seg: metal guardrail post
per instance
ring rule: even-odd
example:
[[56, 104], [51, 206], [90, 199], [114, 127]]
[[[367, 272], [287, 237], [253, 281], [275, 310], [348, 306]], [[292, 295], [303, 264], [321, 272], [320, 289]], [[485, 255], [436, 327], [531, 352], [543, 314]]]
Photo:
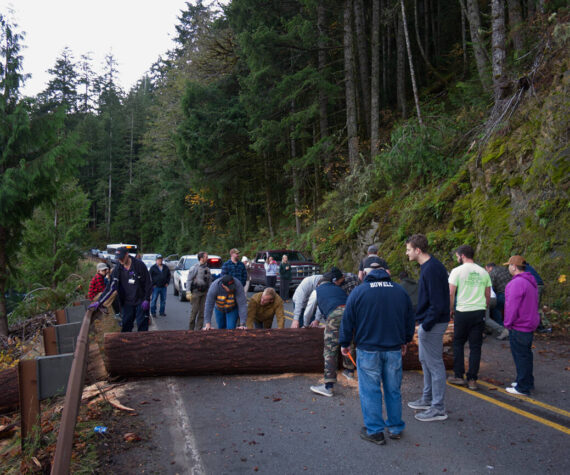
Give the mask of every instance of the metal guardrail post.
[[80, 405], [83, 388], [87, 358], [89, 331], [93, 312], [89, 309], [84, 316], [80, 332], [77, 341], [66, 393], [64, 407], [57, 440], [56, 450], [51, 472], [52, 475], [68, 475], [70, 468], [73, 442], [75, 427]]

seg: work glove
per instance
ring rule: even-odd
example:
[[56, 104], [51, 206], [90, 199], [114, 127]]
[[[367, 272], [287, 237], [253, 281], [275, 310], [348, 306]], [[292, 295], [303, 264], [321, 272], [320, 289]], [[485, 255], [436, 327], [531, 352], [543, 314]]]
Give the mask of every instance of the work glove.
[[146, 301], [143, 301], [141, 306], [142, 310], [146, 312], [147, 311], [149, 310], [150, 304], [148, 300], [144, 300]]

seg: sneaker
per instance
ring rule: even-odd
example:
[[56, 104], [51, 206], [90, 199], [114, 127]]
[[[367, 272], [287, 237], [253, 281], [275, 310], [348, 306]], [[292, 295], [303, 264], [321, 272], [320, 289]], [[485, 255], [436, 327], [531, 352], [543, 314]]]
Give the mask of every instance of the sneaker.
[[321, 384], [323, 385], [315, 386], [311, 386], [310, 389], [313, 392], [320, 395], [328, 397], [332, 397], [333, 395], [333, 391], [332, 387], [331, 389], [326, 388], [325, 384]]
[[160, 316], [162, 317], [166, 317], [166, 314], [165, 313], [161, 313]]
[[501, 341], [505, 340], [509, 337], [509, 333], [508, 329], [503, 329], [498, 335], [496, 338], [496, 339]]
[[466, 381], [462, 378], [457, 377], [453, 376], [451, 376], [447, 378], [447, 382], [454, 385], [464, 386], [468, 386], [467, 385]]
[[538, 327], [536, 331], [539, 333], [543, 334], [546, 333], [552, 333], [552, 328], [541, 325], [541, 326]]
[[449, 417], [445, 412], [432, 408], [425, 411], [415, 414], [415, 418], [420, 421], [438, 421], [445, 420]]
[[425, 410], [430, 409], [431, 405], [431, 404], [426, 402], [421, 398], [415, 401], [409, 402], [408, 403], [408, 407], [419, 410]]
[[470, 390], [478, 390], [478, 386], [476, 380], [468, 380], [467, 385]]
[[355, 379], [354, 372], [355, 371], [346, 370], [346, 369], [342, 371], [342, 374], [347, 380], [352, 381]]
[[402, 433], [393, 433], [388, 430], [388, 437], [391, 439], [396, 440], [400, 440], [402, 436]]
[[365, 440], [369, 441], [378, 445], [384, 445], [387, 443], [386, 442], [383, 431], [375, 434], [369, 435], [367, 432], [366, 427], [362, 427], [360, 433], [360, 437]]
[[520, 395], [529, 397], [530, 395], [529, 393], [525, 393], [521, 392], [515, 387], [510, 386], [512, 387], [506, 387], [506, 391], [511, 394]]

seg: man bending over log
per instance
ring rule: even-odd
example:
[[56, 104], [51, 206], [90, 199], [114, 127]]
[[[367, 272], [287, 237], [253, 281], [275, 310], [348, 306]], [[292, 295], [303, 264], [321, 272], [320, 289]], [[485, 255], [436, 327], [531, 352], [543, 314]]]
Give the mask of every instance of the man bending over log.
[[273, 288], [269, 287], [262, 292], [256, 293], [250, 300], [248, 304], [247, 321], [247, 328], [251, 329], [256, 328], [264, 328], [268, 329], [272, 327], [274, 315], [277, 319], [278, 328], [284, 328], [285, 319], [283, 301], [281, 297], [277, 294]]
[[211, 330], [211, 324], [212, 312], [214, 311], [218, 329], [235, 329], [239, 317], [239, 324], [238, 329], [245, 329], [246, 318], [247, 314], [247, 301], [243, 287], [239, 280], [230, 275], [224, 275], [222, 278], [215, 280], [210, 287], [206, 299], [204, 318], [204, 330]]

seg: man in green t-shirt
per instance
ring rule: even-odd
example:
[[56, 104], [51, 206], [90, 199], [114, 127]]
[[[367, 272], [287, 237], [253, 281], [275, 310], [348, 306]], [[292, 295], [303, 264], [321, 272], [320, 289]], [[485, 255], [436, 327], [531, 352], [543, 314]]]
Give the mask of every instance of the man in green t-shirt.
[[[490, 300], [491, 281], [488, 272], [480, 266], [474, 263], [474, 249], [468, 245], [461, 245], [455, 252], [457, 260], [460, 265], [452, 270], [448, 279], [450, 291], [450, 310], [451, 316], [454, 320], [454, 339], [453, 343], [454, 357], [454, 376], [448, 378], [448, 383], [466, 386], [473, 390], [477, 389], [477, 380], [480, 361], [484, 327], [485, 312]], [[464, 379], [464, 346], [466, 341], [469, 341], [470, 354], [469, 359], [469, 368], [467, 372], [467, 383]]]

